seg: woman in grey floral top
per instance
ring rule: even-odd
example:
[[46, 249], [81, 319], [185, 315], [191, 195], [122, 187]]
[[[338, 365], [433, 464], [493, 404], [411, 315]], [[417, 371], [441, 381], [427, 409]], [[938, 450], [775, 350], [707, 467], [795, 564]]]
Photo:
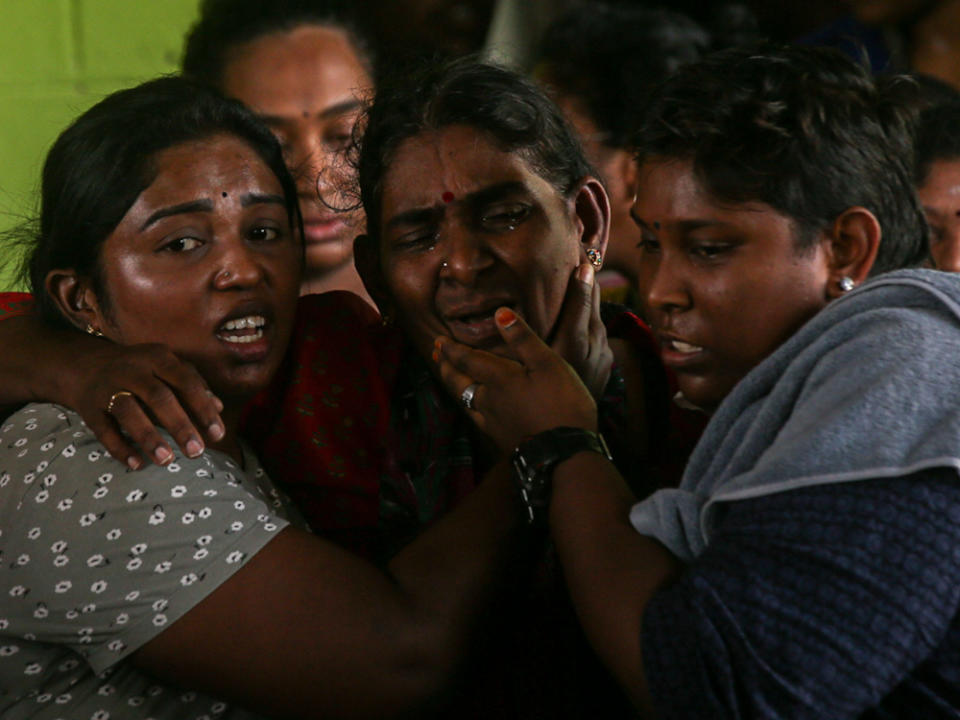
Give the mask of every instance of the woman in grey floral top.
[[[303, 258], [296, 192], [275, 139], [241, 106], [177, 78], [166, 78], [113, 94], [83, 115], [59, 137], [45, 164], [39, 237], [29, 270], [40, 313], [73, 342], [84, 328], [91, 347], [164, 343], [199, 369], [194, 382], [223, 400], [223, 425], [210, 429], [218, 442], [176, 453], [140, 472], [110, 457], [78, 415], [55, 404], [31, 404], [0, 426], [0, 714], [4, 718], [195, 718], [271, 716], [385, 716], [408, 714], [436, 701], [454, 672], [521, 530], [505, 465], [459, 508], [394, 559], [386, 574], [310, 534], [235, 435], [242, 403], [267, 384], [281, 361], [291, 332]], [[135, 395], [118, 391], [104, 410], [104, 423], [143, 411]]]

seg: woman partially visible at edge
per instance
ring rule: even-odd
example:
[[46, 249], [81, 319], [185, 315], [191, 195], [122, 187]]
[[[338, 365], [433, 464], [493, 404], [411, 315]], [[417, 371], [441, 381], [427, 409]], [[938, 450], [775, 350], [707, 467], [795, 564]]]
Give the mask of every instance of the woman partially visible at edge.
[[677, 489], [660, 491], [639, 505], [590, 439], [597, 426], [593, 402], [569, 371], [508, 308], [497, 311], [498, 325], [517, 363], [469, 349], [446, 337], [439, 340], [440, 367], [451, 392], [477, 382], [472, 417], [503, 448], [552, 466], [551, 533], [582, 624], [595, 648], [640, 709], [663, 718], [954, 718], [960, 710], [960, 482], [960, 282], [955, 275], [926, 270], [891, 271], [924, 263], [927, 229], [912, 190], [912, 152], [907, 115], [891, 96], [879, 93], [863, 69], [833, 51], [755, 46], [716, 55], [680, 71], [662, 88], [637, 136], [640, 183], [632, 214], [644, 234], [639, 282], [644, 308], [685, 397], [713, 414]]
[[295, 187], [274, 138], [244, 107], [176, 77], [115, 93], [86, 112], [59, 137], [45, 162], [39, 236], [30, 263], [31, 284], [44, 321], [71, 333], [85, 330], [118, 344], [163, 343], [190, 362], [222, 401], [223, 434], [195, 458], [177, 453], [166, 466], [152, 465], [138, 473], [111, 457], [76, 413], [54, 404], [32, 404], [12, 415], [0, 429], [0, 518], [4, 560], [0, 569], [0, 717], [156, 718], [281, 716], [286, 717], [389, 717], [428, 712], [455, 677], [474, 631], [509, 562], [524, 545], [516, 502], [504, 464], [493, 467], [486, 483], [454, 512], [393, 558], [386, 573], [314, 536], [236, 436], [240, 411], [251, 395], [265, 387], [283, 359], [293, 325], [303, 261]]
[[353, 240], [364, 228], [363, 210], [338, 211], [337, 189], [349, 169], [344, 159], [362, 103], [372, 91], [373, 65], [368, 41], [345, 0], [204, 0], [200, 5], [198, 18], [185, 39], [182, 67], [183, 74], [247, 105], [275, 133], [296, 183], [305, 234], [306, 258], [302, 294], [347, 290], [369, 300], [353, 261]]

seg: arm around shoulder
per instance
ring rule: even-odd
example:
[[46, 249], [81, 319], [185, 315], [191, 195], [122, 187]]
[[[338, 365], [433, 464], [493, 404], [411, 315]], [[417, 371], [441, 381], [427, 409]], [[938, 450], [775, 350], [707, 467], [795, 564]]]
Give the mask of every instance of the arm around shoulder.
[[396, 557], [387, 573], [306, 532], [288, 526], [265, 545], [243, 567], [173, 625], [138, 651], [134, 661], [140, 668], [176, 684], [187, 683], [261, 711], [284, 716], [401, 717], [422, 711], [441, 699], [457, 673], [484, 606], [502, 584], [503, 569], [518, 547], [520, 524], [511, 479], [504, 465], [458, 508]]

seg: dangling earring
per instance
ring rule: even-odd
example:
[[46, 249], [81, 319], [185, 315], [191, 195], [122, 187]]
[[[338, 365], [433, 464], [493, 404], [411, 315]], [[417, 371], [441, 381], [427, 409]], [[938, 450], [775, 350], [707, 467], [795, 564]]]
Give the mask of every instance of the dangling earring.
[[593, 248], [586, 249], [586, 254], [592, 266], [597, 270], [601, 268], [603, 260], [602, 255], [599, 251]]
[[839, 281], [839, 286], [842, 292], [846, 293], [850, 291], [855, 287], [855, 283], [853, 279], [848, 276], [843, 276]]
[[95, 337], [105, 337], [101, 331], [90, 324], [87, 324], [85, 330], [89, 334]]

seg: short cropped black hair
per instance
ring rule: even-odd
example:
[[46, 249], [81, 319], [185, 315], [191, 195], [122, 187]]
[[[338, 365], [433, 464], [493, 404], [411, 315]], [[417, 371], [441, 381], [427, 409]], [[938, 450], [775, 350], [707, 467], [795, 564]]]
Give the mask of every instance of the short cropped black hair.
[[662, 86], [649, 107], [633, 141], [639, 162], [660, 157], [690, 160], [703, 187], [721, 202], [760, 201], [793, 219], [799, 246], [807, 246], [847, 208], [862, 205], [878, 218], [883, 234], [873, 273], [922, 264], [927, 254], [927, 226], [914, 194], [912, 133], [915, 114], [897, 93], [897, 82], [887, 80], [880, 88], [865, 69], [846, 56], [832, 49], [765, 44], [721, 51], [696, 64], [683, 67]]
[[238, 46], [275, 32], [285, 32], [304, 25], [317, 25], [341, 30], [346, 34], [358, 56], [372, 74], [372, 51], [365, 32], [355, 17], [352, 4], [345, 0], [203, 0], [200, 7], [200, 18], [192, 27], [185, 40], [182, 69], [184, 75], [217, 88], [222, 88], [224, 71], [231, 51]]
[[960, 160], [960, 100], [929, 107], [921, 112], [917, 127], [916, 144], [916, 183], [919, 187], [926, 181], [932, 163], [938, 160]]
[[580, 100], [591, 119], [603, 135], [601, 141], [611, 147], [622, 148], [628, 145], [638, 112], [656, 86], [682, 65], [697, 61], [710, 49], [711, 38], [708, 32], [687, 16], [662, 9], [591, 3], [578, 6], [561, 16], [549, 26], [542, 41], [540, 55], [535, 71], [554, 91]]
[[356, 127], [364, 130], [355, 162], [362, 203], [366, 213], [368, 232], [378, 245], [381, 216], [382, 182], [396, 151], [403, 141], [423, 133], [455, 125], [471, 126], [503, 151], [519, 154], [538, 175], [566, 197], [583, 177], [595, 174], [573, 132], [554, 103], [530, 80], [510, 70], [465, 58], [452, 61], [426, 64], [417, 71], [405, 71], [383, 81], [370, 105]]

